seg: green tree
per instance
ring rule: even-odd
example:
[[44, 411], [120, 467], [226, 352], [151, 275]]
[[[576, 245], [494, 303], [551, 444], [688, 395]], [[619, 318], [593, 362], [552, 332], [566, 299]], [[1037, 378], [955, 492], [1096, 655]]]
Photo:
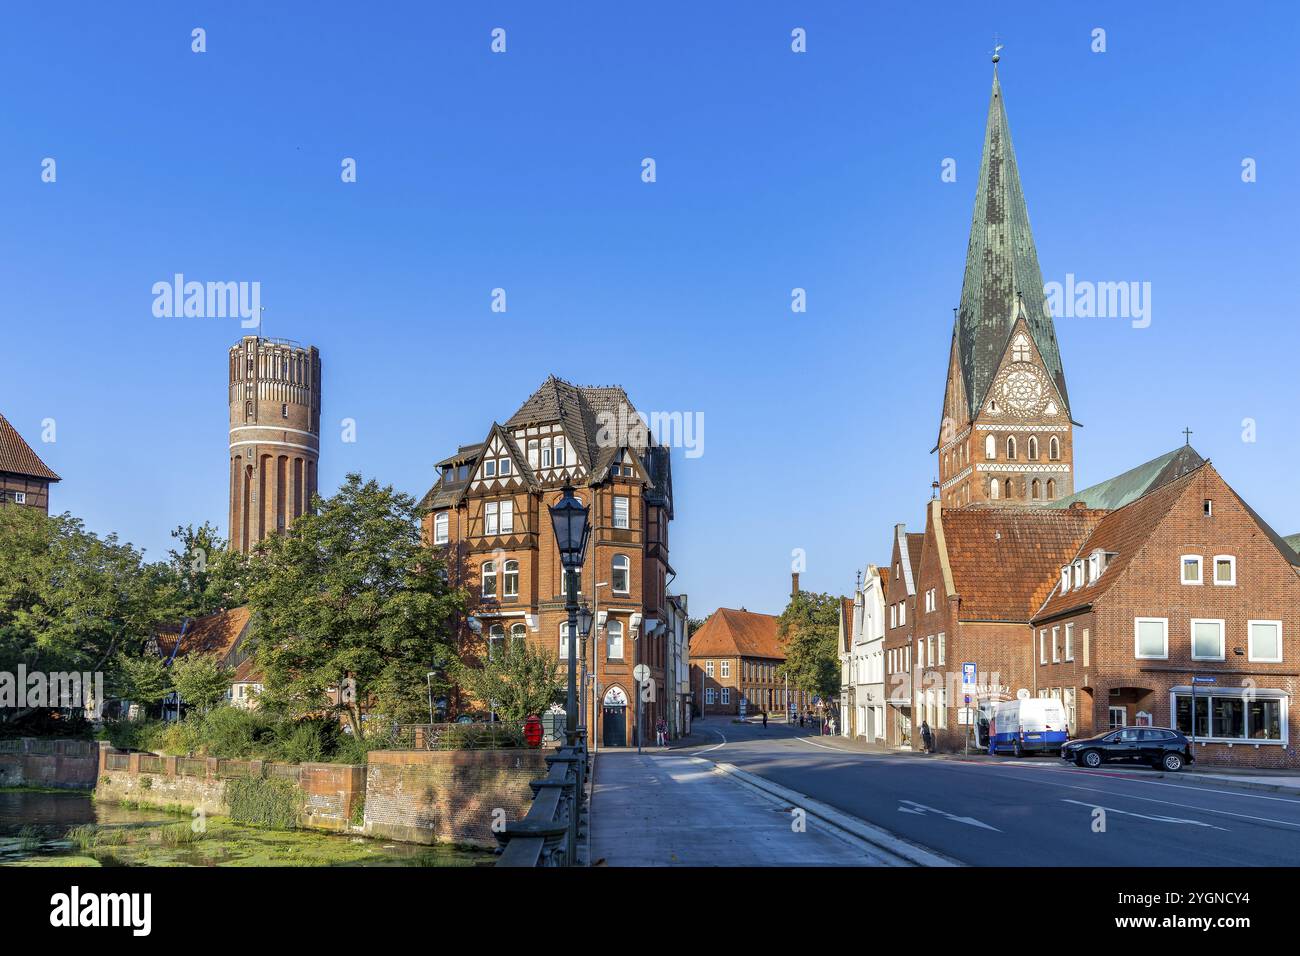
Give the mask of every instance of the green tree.
[[174, 661], [171, 667], [171, 677], [173, 685], [183, 701], [204, 714], [225, 699], [231, 683], [231, 671], [226, 668], [211, 654], [191, 654]]
[[477, 699], [494, 705], [496, 713], [505, 721], [522, 721], [532, 715], [539, 715], [561, 699], [563, 684], [556, 656], [544, 649], [534, 647], [525, 640], [513, 640], [490, 654], [479, 666], [456, 664], [454, 674], [459, 684]]
[[840, 685], [840, 664], [837, 649], [840, 599], [826, 594], [817, 594], [801, 590], [794, 596], [778, 619], [778, 637], [786, 651], [786, 660], [779, 672], [788, 677], [791, 686], [834, 703], [838, 696]]
[[[288, 530], [266, 538], [253, 561], [256, 573], [248, 588], [253, 617], [251, 642], [265, 681], [258, 705], [299, 717], [329, 709], [345, 713], [356, 739], [360, 739], [362, 708], [381, 720], [416, 721], [427, 712], [426, 673], [444, 674], [452, 659], [452, 621], [467, 606], [465, 592], [451, 587], [440, 555], [422, 543], [414, 499], [351, 473], [334, 497], [316, 501], [317, 511], [298, 517]], [[446, 693], [449, 685], [440, 675], [433, 692]], [[355, 691], [330, 697], [329, 690], [347, 687]]]
[[201, 526], [186, 525], [175, 528], [170, 534], [178, 543], [170, 550], [165, 575], [171, 590], [169, 596], [176, 607], [172, 618], [197, 617], [246, 604], [252, 569], [248, 555], [228, 549], [228, 543], [213, 525], [205, 521]]
[[[108, 684], [117, 681], [116, 666], [122, 655], [138, 656], [148, 635], [168, 617], [167, 587], [162, 566], [144, 563], [140, 552], [111, 535], [101, 538], [85, 530], [82, 522], [66, 514], [50, 518], [30, 508], [0, 508], [0, 669], [14, 671], [20, 663], [30, 671], [107, 672]], [[28, 713], [9, 710], [0, 713], [0, 721], [21, 719]]]
[[123, 653], [118, 656], [115, 689], [120, 696], [140, 704], [155, 705], [162, 701], [173, 689], [172, 674], [163, 660], [151, 654], [134, 656]]
[[703, 619], [695, 618], [688, 618], [688, 639], [697, 631], [707, 623], [708, 617]]

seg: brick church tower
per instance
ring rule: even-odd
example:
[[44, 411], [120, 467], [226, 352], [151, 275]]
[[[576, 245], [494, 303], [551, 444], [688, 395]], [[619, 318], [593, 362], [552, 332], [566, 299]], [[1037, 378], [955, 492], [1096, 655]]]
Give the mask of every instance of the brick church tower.
[[993, 83], [959, 309], [954, 319], [948, 374], [938, 441], [940, 496], [943, 506], [1035, 506], [1073, 494], [1072, 421], [1061, 357], [1029, 222], [998, 76], [995, 54]]
[[319, 350], [284, 340], [246, 336], [229, 351], [230, 549], [248, 552], [272, 532], [284, 529], [308, 508], [317, 488], [321, 397]]

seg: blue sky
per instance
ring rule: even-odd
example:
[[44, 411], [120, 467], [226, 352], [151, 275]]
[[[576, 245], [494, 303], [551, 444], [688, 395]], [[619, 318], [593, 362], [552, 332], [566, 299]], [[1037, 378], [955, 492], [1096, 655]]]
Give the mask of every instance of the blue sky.
[[[161, 556], [177, 523], [227, 520], [226, 350], [243, 332], [235, 319], [154, 318], [151, 285], [171, 278], [260, 281], [268, 333], [318, 345], [324, 368], [322, 491], [355, 469], [419, 496], [433, 481], [432, 463], [510, 415], [549, 373], [586, 384], [622, 383], [640, 409], [704, 414], [704, 455], [675, 457], [674, 590], [688, 592], [697, 615], [720, 605], [778, 612], [787, 593], [792, 548], [807, 551], [804, 587], [844, 593], [864, 562], [886, 560], [893, 523], [920, 528], [931, 480], [952, 317], [960, 286], [990, 85], [993, 33], [1005, 44], [1000, 74], [1044, 277], [1152, 283], [1152, 325], [1137, 330], [1125, 318], [1057, 321], [1074, 414], [1080, 488], [1178, 445], [1184, 425], [1232, 485], [1284, 534], [1300, 529], [1294, 391], [1298, 309], [1296, 7], [1263, 2], [1231, 15], [1215, 4], [925, 4], [471, 3], [161, 3], [10, 6], [0, 28], [0, 81], [8, 92], [0, 153], [0, 294], [7, 332], [0, 356], [0, 409], [60, 475], [53, 504]], [[808, 312], [790, 312], [791, 288], [807, 289]], [[807, 54], [790, 52], [792, 28], [807, 29]], [[357, 159], [358, 182], [340, 182], [342, 158]], [[190, 52], [192, 28], [207, 29], [207, 53]], [[489, 311], [494, 287], [507, 290], [508, 313]], [[489, 52], [494, 27], [506, 29], [507, 53]], [[357, 443], [340, 441], [342, 418], [357, 420]], [[42, 419], [57, 421], [57, 442], [40, 444]], [[641, 182], [642, 158], [656, 159], [657, 183]], [[57, 183], [40, 181], [43, 158], [57, 160]], [[1258, 182], [1240, 181], [1244, 157], [1257, 160]], [[941, 182], [943, 159], [956, 159], [957, 182]], [[1095, 27], [1106, 30], [1106, 53], [1090, 51]], [[1256, 420], [1256, 442], [1242, 442], [1242, 419]]]

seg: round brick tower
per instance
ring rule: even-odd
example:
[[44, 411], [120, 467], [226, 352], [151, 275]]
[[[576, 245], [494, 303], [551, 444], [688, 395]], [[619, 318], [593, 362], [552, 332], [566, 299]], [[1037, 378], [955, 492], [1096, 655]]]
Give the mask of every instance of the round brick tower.
[[317, 489], [321, 398], [319, 350], [284, 340], [245, 336], [229, 352], [230, 549], [248, 552], [271, 533], [286, 528], [307, 509]]

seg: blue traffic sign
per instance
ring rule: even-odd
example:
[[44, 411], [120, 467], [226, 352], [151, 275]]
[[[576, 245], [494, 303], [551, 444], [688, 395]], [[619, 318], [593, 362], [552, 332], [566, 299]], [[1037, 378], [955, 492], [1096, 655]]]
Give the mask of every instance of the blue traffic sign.
[[1217, 683], [1217, 678], [1212, 676], [1194, 676], [1192, 679], [1194, 683]]

